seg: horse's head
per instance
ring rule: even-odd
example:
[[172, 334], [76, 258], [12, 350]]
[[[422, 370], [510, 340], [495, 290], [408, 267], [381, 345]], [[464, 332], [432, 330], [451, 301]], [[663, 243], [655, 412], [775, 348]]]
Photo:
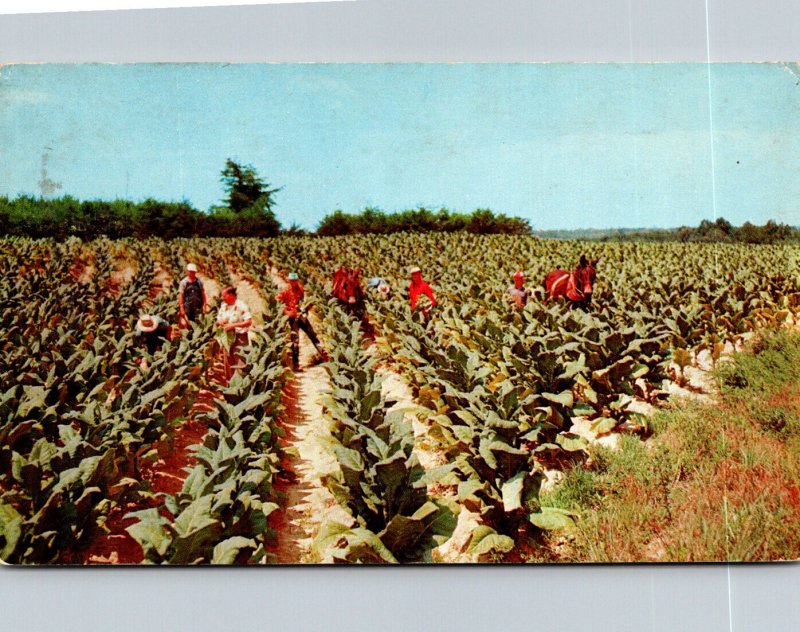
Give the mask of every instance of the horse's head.
[[593, 286], [596, 276], [596, 268], [599, 258], [592, 260], [587, 259], [585, 255], [581, 255], [579, 263], [574, 272], [575, 288], [582, 297], [581, 302], [590, 303], [593, 293]]

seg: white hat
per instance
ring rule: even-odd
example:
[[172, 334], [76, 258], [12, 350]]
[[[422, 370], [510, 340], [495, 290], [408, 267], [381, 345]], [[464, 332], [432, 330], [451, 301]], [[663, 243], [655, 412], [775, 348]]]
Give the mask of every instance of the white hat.
[[[136, 329], [143, 332], [152, 332], [156, 330], [158, 326], [157, 322], [151, 315], [147, 314], [142, 314], [139, 318], [136, 325]], [[148, 322], [151, 324], [144, 324]]]
[[190, 264], [187, 264], [186, 269], [187, 271], [196, 272], [197, 272], [197, 268], [196, 264], [192, 263], [188, 263]]
[[409, 274], [420, 273], [421, 271], [421, 269], [419, 267], [415, 266], [410, 269]]

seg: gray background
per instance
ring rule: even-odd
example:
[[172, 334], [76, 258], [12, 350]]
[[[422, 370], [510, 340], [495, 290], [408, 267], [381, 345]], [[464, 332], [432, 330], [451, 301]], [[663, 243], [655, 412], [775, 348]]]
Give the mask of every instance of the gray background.
[[[678, 565], [359, 569], [325, 568], [259, 569], [0, 569], [0, 631], [167, 630], [171, 632], [238, 629], [357, 630], [569, 630], [736, 630], [800, 630], [800, 564], [764, 565]], [[301, 62], [600, 61], [793, 61], [800, 59], [800, 4], [795, 1], [708, 0], [673, 0], [377, 1], [214, 8], [0, 16], [0, 62], [172, 61]]]

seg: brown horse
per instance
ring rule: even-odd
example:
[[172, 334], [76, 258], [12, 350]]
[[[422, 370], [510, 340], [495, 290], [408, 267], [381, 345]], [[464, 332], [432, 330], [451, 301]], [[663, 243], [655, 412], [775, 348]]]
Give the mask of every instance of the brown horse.
[[558, 269], [550, 272], [546, 275], [544, 283], [547, 298], [555, 298], [563, 296], [574, 304], [586, 306], [591, 302], [593, 291], [593, 285], [596, 275], [596, 265], [600, 259], [589, 260], [582, 254], [578, 266], [572, 271]]

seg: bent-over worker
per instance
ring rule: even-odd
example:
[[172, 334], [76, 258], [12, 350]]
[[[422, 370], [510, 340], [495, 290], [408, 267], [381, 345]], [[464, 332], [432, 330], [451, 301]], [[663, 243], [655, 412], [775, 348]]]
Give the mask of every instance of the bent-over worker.
[[417, 308], [420, 295], [427, 297], [431, 305], [421, 308], [422, 313], [427, 316], [431, 308], [435, 307], [437, 303], [431, 287], [422, 277], [420, 268], [415, 266], [410, 269], [411, 282], [409, 286], [409, 290], [410, 306], [413, 313]]
[[[136, 345], [140, 347], [145, 347], [149, 355], [153, 355], [162, 348], [164, 342], [170, 339], [171, 332], [171, 328], [167, 321], [157, 315], [143, 314], [139, 318], [135, 326], [135, 337]], [[147, 368], [147, 358], [140, 357], [135, 361], [145, 369]]]
[[367, 289], [370, 291], [376, 291], [379, 297], [383, 299], [388, 298], [391, 292], [391, 287], [387, 280], [381, 277], [375, 276], [370, 278], [367, 284]]

